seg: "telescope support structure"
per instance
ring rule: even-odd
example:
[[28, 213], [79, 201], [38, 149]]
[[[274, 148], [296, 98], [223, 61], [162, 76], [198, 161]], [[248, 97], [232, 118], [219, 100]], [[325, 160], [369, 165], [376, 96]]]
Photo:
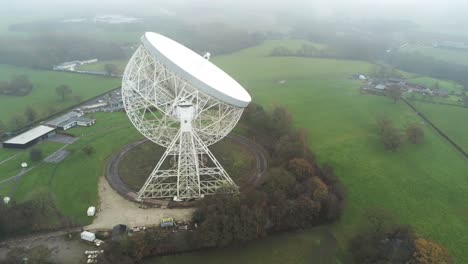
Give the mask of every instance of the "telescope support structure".
[[195, 110], [194, 106], [186, 102], [182, 102], [177, 106], [174, 114], [180, 121], [180, 129], [169, 145], [153, 171], [141, 189], [138, 193], [138, 200], [158, 198], [172, 198], [176, 201], [181, 201], [187, 199], [202, 198], [206, 195], [214, 194], [220, 188], [227, 187], [238, 188], [205, 144], [192, 128], [192, 121], [195, 114]]

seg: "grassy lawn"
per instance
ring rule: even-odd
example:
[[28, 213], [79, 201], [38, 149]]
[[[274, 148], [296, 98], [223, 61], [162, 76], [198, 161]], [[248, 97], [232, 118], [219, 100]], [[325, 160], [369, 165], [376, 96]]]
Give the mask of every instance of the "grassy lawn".
[[440, 80], [429, 77], [414, 77], [416, 78], [411, 78], [407, 80], [410, 84], [411, 83], [422, 85], [431, 88], [436, 84], [434, 83], [438, 82], [439, 83], [439, 87], [449, 92], [454, 92], [458, 93], [462, 91], [463, 87], [463, 86], [460, 85], [450, 81]]
[[468, 108], [456, 107], [434, 104], [418, 102], [413, 103], [417, 109], [421, 112], [425, 114], [435, 125], [450, 137], [458, 144], [468, 153]]
[[201, 251], [191, 254], [183, 254], [176, 257], [170, 256], [159, 258], [155, 261], [150, 259], [142, 263], [147, 264], [155, 264], [153, 263], [163, 264], [184, 263], [188, 262], [193, 263], [218, 264], [222, 258], [222, 263], [229, 264], [246, 263], [244, 264], [257, 263], [280, 263], [284, 264], [303, 263], [326, 264], [335, 263], [334, 257], [336, 242], [327, 228], [316, 228], [315, 229], [294, 233], [289, 233], [268, 237], [258, 241], [230, 247], [222, 249]]
[[[26, 74], [35, 86], [32, 92], [28, 95], [23, 97], [9, 96], [0, 96], [0, 120], [9, 125], [11, 117], [17, 114], [22, 114], [29, 105], [34, 108], [40, 117], [48, 116], [52, 112], [56, 112], [76, 104], [80, 102], [117, 87], [120, 85], [120, 78], [110, 78], [77, 74], [47, 71], [41, 71], [5, 65], [0, 65], [0, 81], [6, 81], [11, 79], [12, 75]], [[72, 95], [64, 101], [57, 97], [55, 90], [60, 84], [68, 84], [73, 91]]]
[[[0, 181], [10, 178], [14, 176], [19, 173], [22, 169], [20, 166], [22, 162], [27, 162], [29, 167], [30, 167], [39, 165], [39, 162], [34, 162], [30, 160], [29, 151], [30, 150], [0, 149], [1, 150], [0, 154], [3, 160], [6, 160], [0, 164]], [[62, 144], [52, 142], [44, 141], [33, 147], [42, 151], [43, 158], [48, 156], [64, 145]], [[0, 194], [6, 195], [11, 190], [8, 188], [1, 188]], [[7, 159], [12, 156], [14, 158]]]
[[[60, 212], [66, 216], [72, 217], [76, 223], [83, 225], [89, 224], [93, 219], [86, 217], [86, 209], [91, 205], [97, 205], [97, 185], [99, 176], [103, 175], [104, 166], [108, 157], [124, 145], [139, 138], [140, 136], [131, 125], [124, 113], [119, 112], [115, 113], [97, 113], [94, 115], [98, 120], [95, 126], [87, 128], [72, 129], [68, 131], [82, 137], [65, 149], [72, 152], [62, 163], [56, 164], [42, 164], [24, 176], [21, 181], [15, 194], [14, 198], [20, 201], [32, 199], [43, 194], [51, 194], [52, 198]], [[87, 145], [91, 145], [96, 149], [96, 153], [91, 156], [87, 156], [80, 150]]]
[[[347, 208], [342, 220], [331, 227], [342, 251], [346, 250], [347, 239], [357, 232], [357, 227], [364, 222], [363, 217], [366, 212], [375, 208], [385, 210], [394, 215], [399, 222], [414, 226], [418, 233], [435, 240], [447, 247], [456, 258], [458, 263], [468, 263], [468, 256], [465, 235], [468, 231], [466, 212], [468, 199], [468, 179], [466, 175], [468, 164], [456, 151], [429, 128], [425, 129], [426, 139], [422, 145], [412, 145], [408, 143], [394, 153], [385, 151], [379, 141], [375, 131], [375, 121], [377, 116], [388, 114], [401, 129], [409, 122], [420, 122], [418, 116], [402, 103], [393, 104], [388, 98], [359, 94], [359, 82], [347, 79], [350, 74], [361, 72], [368, 72], [371, 65], [361, 62], [318, 59], [263, 57], [277, 44], [267, 43], [265, 45], [246, 50], [227, 56], [215, 58], [214, 62], [238, 79], [240, 83], [247, 87], [255, 101], [269, 107], [278, 104], [286, 105], [293, 114], [295, 125], [308, 129], [310, 145], [320, 162], [332, 164], [347, 187], [348, 195]], [[286, 236], [280, 245], [256, 252], [256, 259], [270, 259], [273, 251], [280, 250], [283, 255], [292, 257], [303, 245], [292, 236]], [[220, 258], [216, 250], [211, 253], [194, 253], [164, 258], [172, 263], [181, 263], [188, 257], [201, 260], [195, 263], [213, 263]], [[247, 256], [251, 256], [254, 252], [237, 250], [230, 260], [251, 263], [262, 263], [248, 260]], [[270, 263], [306, 263], [310, 260], [302, 254], [298, 259], [287, 261], [272, 259]], [[288, 80], [285, 85], [279, 85], [277, 80]], [[305, 239], [312, 234], [306, 232], [301, 235]]]
[[399, 50], [401, 52], [418, 52], [424, 55], [432, 57], [443, 61], [461, 64], [464, 65], [468, 65], [468, 50], [462, 50], [443, 48], [436, 48], [428, 46], [413, 45], [409, 45]]

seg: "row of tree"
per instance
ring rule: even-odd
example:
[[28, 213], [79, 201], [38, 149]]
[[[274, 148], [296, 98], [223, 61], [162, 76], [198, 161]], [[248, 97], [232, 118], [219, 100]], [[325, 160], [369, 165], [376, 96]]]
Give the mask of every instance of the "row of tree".
[[[22, 113], [18, 113], [12, 116], [9, 121], [9, 125], [6, 125], [0, 121], [0, 138], [7, 132], [8, 128], [13, 130], [17, 130], [21, 129], [26, 126], [30, 126], [39, 119], [39, 114], [35, 108], [28, 106]], [[55, 92], [60, 101], [64, 101], [71, 96], [73, 90], [67, 85], [61, 85], [56, 88]], [[54, 114], [57, 110], [55, 107], [51, 106], [48, 114]], [[72, 98], [77, 102], [81, 101], [81, 97], [77, 96], [77, 97]]]
[[0, 204], [0, 239], [3, 239], [13, 235], [17, 235], [28, 234], [39, 231], [55, 229], [59, 227], [70, 227], [75, 225], [69, 218], [62, 216], [56, 208], [53, 201], [50, 196], [46, 195], [38, 196], [34, 199], [21, 203], [17, 203], [13, 201], [8, 204]]
[[26, 75], [17, 75], [12, 77], [10, 81], [6, 81], [0, 82], [0, 94], [4, 95], [19, 96], [24, 96], [30, 93], [32, 90], [34, 86], [33, 84]]
[[[22, 38], [0, 38], [0, 63], [34, 68], [49, 69], [53, 66], [66, 61], [83, 60], [93, 58], [97, 58], [101, 60], [122, 60], [128, 58], [134, 50], [135, 43], [139, 42], [137, 38], [128, 38], [127, 44], [101, 40], [100, 36], [114, 32], [141, 32], [159, 30], [157, 31], [177, 40], [200, 53], [209, 51], [212, 55], [226, 54], [261, 43], [265, 38], [264, 34], [233, 27], [223, 23], [208, 23], [196, 24], [183, 22], [175, 20], [165, 20], [161, 18], [148, 18], [142, 23], [123, 25], [111, 25], [91, 23], [60, 23], [56, 21], [49, 21], [11, 25], [9, 30], [40, 33], [26, 39]], [[88, 32], [98, 32], [95, 37]]]
[[386, 116], [378, 117], [376, 122], [377, 130], [378, 134], [384, 146], [388, 150], [395, 151], [401, 146], [404, 141], [405, 136], [408, 141], [414, 144], [421, 144], [424, 139], [424, 130], [422, 126], [416, 123], [412, 123], [407, 125], [403, 133], [398, 129], [395, 126], [392, 120]]
[[429, 76], [439, 79], [451, 80], [463, 85], [468, 90], [468, 66], [466, 66], [454, 63], [442, 61], [429, 56], [423, 55], [419, 53], [401, 53], [395, 52], [390, 54], [384, 59], [390, 64], [405, 71], [417, 73], [422, 75]]
[[93, 58], [98, 58], [102, 60], [114, 60], [125, 59], [127, 56], [125, 50], [118, 44], [102, 41], [95, 38], [87, 38], [85, 34], [79, 35], [51, 33], [47, 34], [35, 35], [26, 39], [20, 38], [0, 38], [0, 64], [8, 64], [18, 66], [45, 69], [51, 69], [53, 65], [56, 65], [67, 61], [82, 60]]
[[280, 46], [276, 47], [271, 51], [270, 56], [275, 56], [282, 57], [286, 56], [299, 57], [321, 57], [325, 58], [334, 57], [336, 56], [335, 52], [332, 49], [328, 48], [317, 48], [316, 46], [309, 44], [304, 44], [297, 50], [293, 50], [284, 46]]

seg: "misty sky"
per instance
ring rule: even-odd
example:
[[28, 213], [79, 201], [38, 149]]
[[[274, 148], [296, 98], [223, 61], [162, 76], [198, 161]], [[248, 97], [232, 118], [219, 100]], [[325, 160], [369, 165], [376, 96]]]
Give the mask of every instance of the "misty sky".
[[169, 11], [173, 12], [185, 8], [195, 8], [197, 15], [213, 15], [210, 13], [200, 14], [200, 10], [204, 9], [226, 14], [243, 12], [248, 13], [256, 12], [260, 14], [271, 14], [275, 12], [282, 12], [299, 13], [319, 18], [333, 19], [337, 18], [344, 19], [364, 19], [369, 18], [406, 19], [424, 23], [432, 21], [448, 23], [461, 21], [465, 21], [465, 17], [468, 12], [468, 1], [460, 0], [343, 0], [237, 0], [115, 0], [69, 0], [65, 1], [47, 0], [21, 0], [7, 1], [3, 0], [0, 9], [0, 13], [11, 13], [16, 14], [33, 13], [37, 15], [47, 15], [48, 13], [68, 15], [75, 13], [98, 13], [113, 12], [150, 15], [163, 11]]

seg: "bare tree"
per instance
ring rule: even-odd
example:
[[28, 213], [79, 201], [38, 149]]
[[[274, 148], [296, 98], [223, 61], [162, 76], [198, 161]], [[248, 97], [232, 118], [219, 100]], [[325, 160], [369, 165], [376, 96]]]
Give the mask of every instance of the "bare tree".
[[400, 86], [396, 85], [392, 85], [391, 87], [390, 85], [386, 91], [387, 96], [393, 99], [394, 103], [395, 103], [400, 99], [402, 95], [402, 91]]
[[66, 97], [67, 96], [71, 94], [72, 94], [72, 89], [67, 85], [66, 85], [63, 84], [57, 87], [56, 88], [56, 93], [58, 97], [59, 97], [64, 101]]
[[4, 134], [5, 135], [7, 131], [6, 125], [1, 121], [0, 122], [0, 139], [3, 138]]
[[424, 131], [422, 127], [420, 125], [416, 124], [410, 124], [406, 129], [406, 135], [409, 141], [415, 144], [418, 144], [422, 142], [424, 138]]
[[393, 123], [389, 118], [385, 117], [381, 117], [377, 119], [377, 124], [378, 132], [380, 136], [382, 142], [387, 150], [391, 150], [393, 151], [397, 149], [401, 145], [402, 141], [402, 137], [399, 131], [394, 127]]
[[27, 107], [24, 112], [26, 119], [27, 123], [31, 123], [35, 121], [37, 118], [38, 114], [37, 114], [36, 110], [31, 107]]
[[37, 162], [38, 161], [42, 160], [42, 156], [43, 156], [42, 150], [38, 149], [31, 149], [30, 152], [30, 157], [31, 161]]
[[96, 151], [94, 147], [90, 145], [86, 145], [82, 150], [85, 155], [89, 156], [93, 155]]
[[16, 130], [17, 130], [24, 126], [26, 122], [23, 116], [19, 114], [15, 114], [17, 115], [12, 116], [10, 120], [10, 127], [11, 127]]
[[114, 64], [105, 64], [104, 67], [105, 71], [109, 76], [112, 75], [116, 74], [118, 73], [118, 69], [116, 65]]

